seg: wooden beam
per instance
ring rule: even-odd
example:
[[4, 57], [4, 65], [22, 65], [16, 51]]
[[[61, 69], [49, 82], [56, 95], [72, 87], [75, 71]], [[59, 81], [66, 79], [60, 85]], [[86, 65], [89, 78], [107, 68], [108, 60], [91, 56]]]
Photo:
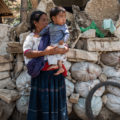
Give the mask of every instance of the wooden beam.
[[28, 5], [28, 1], [26, 0], [21, 0], [21, 5], [20, 14], [21, 18], [20, 16], [21, 20], [21, 22], [26, 22], [27, 18], [27, 13]]
[[0, 17], [0, 23], [2, 23], [2, 17]]

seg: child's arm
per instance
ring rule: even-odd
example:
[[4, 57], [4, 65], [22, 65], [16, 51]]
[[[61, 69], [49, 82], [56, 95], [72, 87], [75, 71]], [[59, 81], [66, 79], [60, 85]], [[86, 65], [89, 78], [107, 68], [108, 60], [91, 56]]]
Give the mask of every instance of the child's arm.
[[68, 41], [66, 40], [68, 40], [70, 35], [68, 29], [67, 25], [65, 23], [63, 31], [64, 33], [63, 41], [66, 42]]
[[49, 32], [49, 25], [47, 26], [41, 31], [39, 35], [41, 36]]

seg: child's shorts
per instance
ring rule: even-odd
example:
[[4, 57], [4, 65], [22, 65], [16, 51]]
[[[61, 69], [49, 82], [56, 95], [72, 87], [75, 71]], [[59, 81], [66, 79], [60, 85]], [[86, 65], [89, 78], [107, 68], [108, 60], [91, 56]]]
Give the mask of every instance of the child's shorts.
[[[66, 61], [66, 55], [64, 54], [57, 54], [55, 55], [48, 55], [47, 57], [49, 66], [50, 65], [54, 65], [52, 64], [57, 65], [59, 59], [61, 61]], [[51, 46], [58, 46], [60, 48], [65, 48], [65, 45], [59, 45], [55, 44]]]

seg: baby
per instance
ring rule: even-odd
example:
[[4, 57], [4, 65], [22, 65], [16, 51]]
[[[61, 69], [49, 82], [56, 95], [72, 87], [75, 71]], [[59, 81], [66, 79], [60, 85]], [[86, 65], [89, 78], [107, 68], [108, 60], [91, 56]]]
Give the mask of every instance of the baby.
[[[69, 33], [66, 23], [66, 10], [64, 8], [60, 7], [55, 7], [51, 9], [50, 13], [50, 17], [52, 21], [52, 23], [51, 23], [45, 28], [40, 32], [40, 35], [42, 35], [46, 33], [47, 32], [49, 32], [50, 36], [50, 42], [51, 44], [49, 45], [54, 46], [58, 46], [59, 48], [63, 48], [65, 47], [65, 43], [68, 39], [69, 37]], [[58, 54], [56, 55], [51, 55], [47, 56], [49, 66], [50, 65], [51, 65], [48, 69], [56, 68], [57, 65], [59, 68], [59, 69], [55, 75], [57, 75], [64, 72], [64, 69], [62, 67], [62, 62], [65, 61], [65, 55]]]

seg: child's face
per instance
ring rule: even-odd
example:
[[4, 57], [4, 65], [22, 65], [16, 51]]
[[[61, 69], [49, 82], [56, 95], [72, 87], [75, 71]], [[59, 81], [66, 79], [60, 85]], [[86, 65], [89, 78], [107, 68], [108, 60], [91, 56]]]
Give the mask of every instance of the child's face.
[[52, 17], [54, 24], [63, 25], [66, 23], [66, 12], [59, 12], [59, 14], [55, 16]]

